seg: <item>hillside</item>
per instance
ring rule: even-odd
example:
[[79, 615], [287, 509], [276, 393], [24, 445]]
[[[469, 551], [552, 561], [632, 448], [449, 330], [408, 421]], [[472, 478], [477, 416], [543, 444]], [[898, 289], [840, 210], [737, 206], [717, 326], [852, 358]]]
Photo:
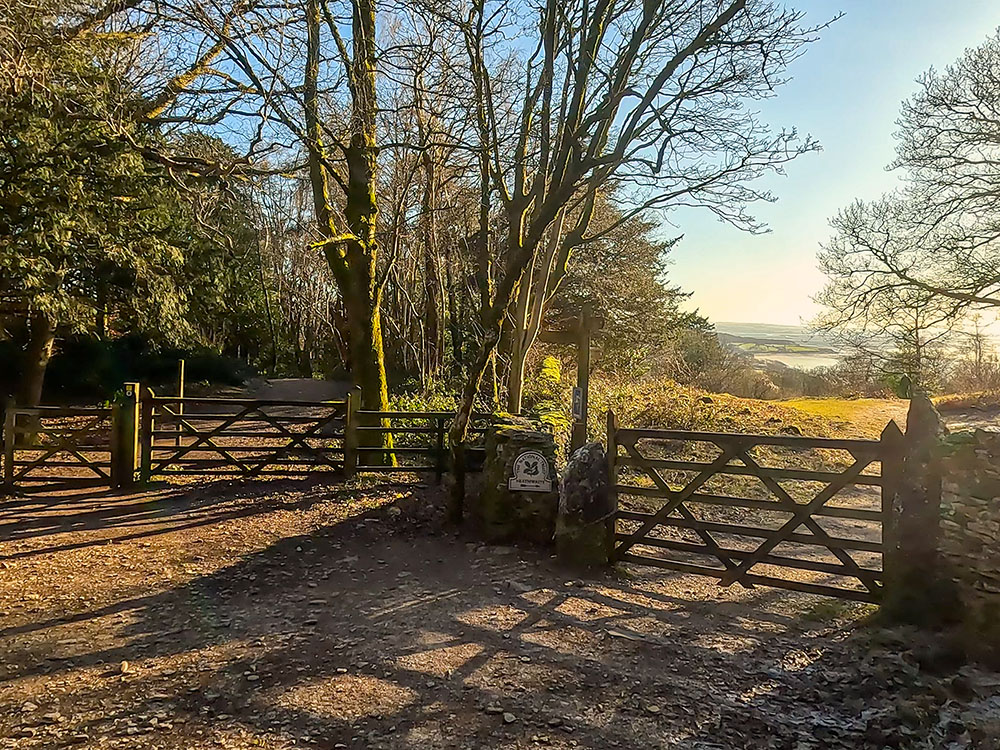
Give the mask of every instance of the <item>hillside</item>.
[[[908, 401], [904, 399], [883, 399], [799, 398], [783, 400], [763, 400], [737, 397], [722, 393], [713, 393], [667, 380], [649, 381], [628, 385], [606, 378], [598, 378], [592, 382], [590, 435], [596, 440], [604, 431], [603, 415], [608, 408], [612, 409], [623, 426], [766, 434], [783, 433], [817, 436], [877, 439], [888, 422], [893, 419], [900, 428], [905, 430]], [[946, 424], [953, 430], [981, 428], [1000, 430], [1000, 391], [944, 395], [935, 398], [934, 402]]]
[[620, 382], [602, 378], [592, 382], [590, 431], [593, 436], [601, 435], [605, 427], [600, 421], [608, 408], [612, 409], [623, 426], [767, 434], [783, 433], [834, 437], [877, 438], [890, 419], [895, 419], [901, 428], [905, 427], [906, 401], [898, 399], [797, 399], [785, 401], [772, 401], [736, 397], [728, 394], [713, 393], [667, 380], [650, 381], [623, 386]]

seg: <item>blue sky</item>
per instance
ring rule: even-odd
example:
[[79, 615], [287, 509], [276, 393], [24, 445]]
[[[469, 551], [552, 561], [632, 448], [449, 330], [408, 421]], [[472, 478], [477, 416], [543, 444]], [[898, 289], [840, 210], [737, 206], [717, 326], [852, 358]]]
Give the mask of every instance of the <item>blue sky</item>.
[[769, 177], [760, 182], [778, 197], [777, 204], [760, 204], [754, 214], [768, 223], [771, 233], [753, 237], [721, 223], [710, 213], [686, 208], [670, 215], [674, 233], [684, 233], [684, 240], [674, 249], [671, 280], [694, 294], [690, 303], [714, 320], [790, 324], [810, 319], [819, 310], [810, 299], [823, 285], [823, 277], [816, 267], [816, 251], [829, 234], [828, 219], [855, 198], [874, 198], [896, 185], [896, 176], [884, 169], [894, 156], [893, 134], [901, 102], [915, 91], [914, 80], [929, 67], [943, 68], [969, 47], [978, 45], [1000, 25], [1000, 3], [995, 0], [796, 0], [787, 4], [807, 12], [809, 21], [818, 23], [843, 10], [845, 16], [831, 27], [790, 70], [793, 79], [760, 108], [765, 119], [776, 126], [794, 127], [819, 139], [824, 151], [805, 155], [787, 167], [787, 175]]

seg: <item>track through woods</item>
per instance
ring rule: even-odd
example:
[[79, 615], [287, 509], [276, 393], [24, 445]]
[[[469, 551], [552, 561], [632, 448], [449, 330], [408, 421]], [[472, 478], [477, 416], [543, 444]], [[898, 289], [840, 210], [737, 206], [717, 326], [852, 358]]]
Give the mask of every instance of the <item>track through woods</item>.
[[0, 747], [21, 750], [59, 748], [608, 748], [997, 748], [999, 719], [996, 676], [952, 664], [948, 655], [906, 633], [859, 626], [868, 606], [761, 588], [719, 587], [709, 579], [627, 566], [616, 576], [575, 580], [538, 552], [480, 545], [440, 526], [438, 487], [379, 483], [363, 476], [345, 485], [318, 480], [201, 483], [118, 497], [81, 491], [9, 501], [0, 513]]

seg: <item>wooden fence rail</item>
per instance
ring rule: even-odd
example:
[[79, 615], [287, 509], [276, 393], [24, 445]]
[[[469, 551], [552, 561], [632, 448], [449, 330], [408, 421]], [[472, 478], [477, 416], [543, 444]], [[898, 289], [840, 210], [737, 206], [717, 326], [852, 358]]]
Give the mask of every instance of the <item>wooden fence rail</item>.
[[[449, 469], [450, 449], [447, 440], [448, 425], [454, 417], [454, 412], [438, 411], [386, 411], [359, 410], [352, 412], [351, 429], [356, 433], [361, 444], [357, 447], [358, 460], [354, 470], [373, 472], [434, 472], [438, 482], [442, 481], [444, 473]], [[471, 438], [465, 449], [467, 471], [476, 471], [481, 469], [485, 455], [483, 440], [489, 415], [477, 413], [473, 415], [473, 425], [468, 431]], [[389, 451], [379, 446], [365, 445], [364, 437], [386, 435], [393, 435], [393, 448]], [[395, 463], [377, 463], [387, 455], [394, 457]]]
[[[882, 558], [888, 544], [884, 537], [898, 485], [903, 437], [895, 423], [888, 424], [879, 441], [865, 440], [620, 428], [613, 413], [608, 414], [608, 447], [613, 489], [618, 498], [614, 555], [618, 560], [717, 578], [723, 587], [736, 583], [748, 588], [758, 584], [873, 602], [881, 600], [884, 581]], [[775, 458], [798, 455], [793, 466], [770, 465]], [[821, 466], [813, 469], [800, 455], [806, 452], [826, 454], [812, 460]], [[826, 574], [824, 578], [791, 576], [789, 570]], [[846, 505], [830, 505], [834, 497], [846, 498]]]

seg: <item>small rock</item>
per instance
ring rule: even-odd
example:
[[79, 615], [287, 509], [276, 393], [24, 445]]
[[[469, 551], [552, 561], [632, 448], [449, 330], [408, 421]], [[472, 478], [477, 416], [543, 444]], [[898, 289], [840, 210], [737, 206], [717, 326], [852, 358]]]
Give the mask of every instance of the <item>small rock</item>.
[[502, 707], [496, 704], [490, 704], [485, 707], [485, 712], [489, 715], [498, 715], [504, 712], [503, 711]]
[[503, 712], [503, 722], [506, 724], [511, 724], [516, 721], [516, 717], [513, 713], [507, 712]]

